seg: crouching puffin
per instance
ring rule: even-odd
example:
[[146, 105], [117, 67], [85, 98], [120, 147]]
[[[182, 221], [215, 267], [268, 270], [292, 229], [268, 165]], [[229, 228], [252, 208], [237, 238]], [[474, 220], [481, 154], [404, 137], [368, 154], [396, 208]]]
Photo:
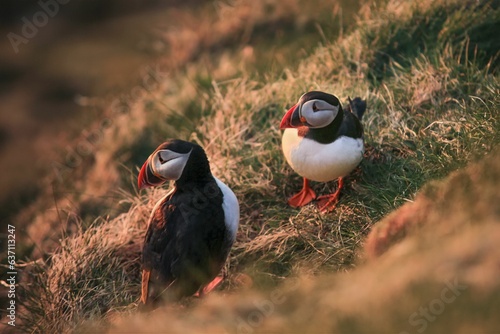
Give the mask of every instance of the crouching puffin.
[[[282, 148], [287, 162], [297, 173], [303, 177], [303, 189], [288, 200], [289, 205], [295, 207], [303, 206], [317, 198], [320, 212], [329, 212], [334, 209], [338, 201], [343, 183], [343, 177], [349, 174], [361, 161], [364, 153], [363, 130], [360, 120], [366, 108], [366, 102], [357, 97], [353, 100], [349, 99], [349, 105], [344, 111], [339, 100], [335, 95], [317, 91], [311, 91], [301, 96], [297, 104], [288, 110], [281, 121], [280, 128], [285, 130], [282, 139]], [[318, 197], [309, 185], [309, 180], [324, 182], [338, 179], [338, 187], [335, 193]]]
[[142, 281], [141, 302], [145, 305], [153, 305], [160, 300], [177, 301], [184, 297], [207, 294], [223, 280], [218, 275], [223, 267], [236, 236], [239, 223], [239, 204], [235, 195], [229, 187], [212, 175], [207, 157], [204, 151], [199, 145], [181, 140], [170, 140], [160, 145], [149, 157], [142, 167], [138, 177], [138, 189], [159, 186], [169, 180], [175, 181], [174, 188], [156, 204], [150, 216], [142, 253]]

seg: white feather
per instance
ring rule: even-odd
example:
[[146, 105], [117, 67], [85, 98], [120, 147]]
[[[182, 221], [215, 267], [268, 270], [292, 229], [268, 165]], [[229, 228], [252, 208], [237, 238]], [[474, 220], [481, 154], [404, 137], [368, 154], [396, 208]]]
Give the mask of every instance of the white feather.
[[289, 128], [284, 131], [282, 142], [282, 146], [285, 157], [290, 166], [300, 175], [310, 180], [322, 182], [330, 181], [347, 175], [361, 162], [364, 151], [364, 144], [362, 138], [356, 139], [344, 136], [339, 137], [332, 143], [326, 144], [322, 144], [310, 139], [298, 136], [298, 132], [296, 128]]
[[239, 217], [240, 213], [239, 208], [239, 203], [233, 191], [226, 185], [221, 181], [218, 178], [214, 177], [217, 183], [223, 194], [223, 208], [225, 217], [225, 221], [226, 227], [230, 233], [233, 243], [236, 238], [236, 236], [239, 224]]
[[[189, 159], [192, 150], [189, 152], [184, 154], [165, 149], [154, 153], [151, 158], [152, 159], [151, 164], [152, 170], [157, 174], [168, 180], [178, 180], [181, 176], [184, 169]], [[163, 161], [159, 161], [161, 157]]]
[[[301, 115], [305, 117], [306, 121], [310, 124], [311, 128], [318, 128], [325, 127], [333, 121], [337, 115], [339, 110], [339, 106], [335, 106], [321, 100], [315, 99], [306, 102], [301, 106], [299, 111]], [[316, 110], [312, 107], [315, 106]]]

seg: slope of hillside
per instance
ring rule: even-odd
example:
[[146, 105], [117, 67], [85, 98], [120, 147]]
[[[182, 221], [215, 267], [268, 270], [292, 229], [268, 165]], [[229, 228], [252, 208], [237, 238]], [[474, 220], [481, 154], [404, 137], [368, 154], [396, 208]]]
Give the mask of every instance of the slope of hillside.
[[[48, 30], [58, 42], [55, 48], [44, 44], [45, 38], [36, 39], [21, 55], [24, 60], [32, 53], [38, 62], [26, 62], [26, 66], [36, 67], [36, 71], [76, 81], [89, 82], [89, 78], [104, 77], [92, 91], [78, 90], [78, 96], [63, 94], [73, 109], [66, 105], [62, 110], [67, 114], [76, 109], [85, 111], [81, 122], [58, 121], [65, 131], [47, 127], [32, 117], [27, 125], [44, 131], [49, 139], [37, 135], [36, 146], [31, 146], [33, 140], [21, 131], [15, 133], [32, 148], [23, 150], [7, 141], [8, 151], [3, 151], [6, 164], [11, 165], [12, 159], [5, 157], [11, 152], [23, 152], [23, 163], [13, 175], [11, 167], [4, 169], [4, 178], [25, 192], [33, 186], [38, 191], [29, 193], [24, 202], [36, 201], [21, 209], [16, 192], [4, 187], [5, 201], [0, 200], [3, 223], [16, 225], [16, 256], [19, 262], [44, 259], [61, 244], [60, 239], [86, 229], [102, 216], [110, 219], [128, 210], [130, 204], [123, 200], [123, 193], [134, 192], [136, 168], [156, 145], [167, 137], [188, 137], [203, 113], [211, 92], [211, 80], [227, 80], [247, 71], [255, 78], [298, 61], [300, 57], [282, 61], [290, 49], [302, 56], [311, 53], [314, 46], [336, 34], [348, 23], [336, 22], [330, 27], [332, 18], [352, 15], [359, 5], [357, 1], [343, 7], [322, 1], [310, 1], [306, 5], [294, 0], [285, 2], [249, 1], [203, 3], [197, 0], [184, 2], [181, 7], [170, 1], [153, 13], [144, 8], [132, 15], [108, 20], [103, 17], [93, 23], [91, 31], [79, 34], [70, 29]], [[143, 25], [154, 25], [162, 20], [161, 28], [151, 32], [160, 37], [164, 57], [144, 67], [139, 80], [128, 81], [123, 79], [137, 76], [126, 57], [137, 57], [124, 47], [116, 60], [116, 52], [107, 52], [123, 42], [133, 44]], [[45, 105], [31, 89], [53, 90], [57, 85], [74, 87], [64, 81], [55, 81], [49, 76], [39, 80], [37, 76], [28, 78], [30, 85], [19, 83], [14, 87], [31, 98], [25, 99], [13, 93], [4, 97], [21, 102], [31, 113], [46, 110], [48, 114], [62, 111]], [[94, 95], [117, 80], [115, 71], [120, 73], [122, 93], [109, 96]], [[55, 28], [59, 19], [67, 23], [66, 10], [50, 22], [50, 28]], [[119, 36], [104, 48], [99, 48], [109, 37], [109, 29]], [[0, 249], [6, 250], [8, 236], [3, 232], [0, 236]], [[1, 310], [8, 300], [6, 291], [2, 290], [0, 297]], [[14, 122], [23, 122], [24, 117], [15, 118], [2, 114]], [[319, 34], [322, 26], [330, 26], [326, 33]], [[94, 62], [96, 53], [107, 58]], [[43, 52], [36, 52], [39, 41], [44, 47]], [[5, 277], [6, 268], [0, 266], [0, 276]], [[76, 9], [86, 4], [72, 2]], [[15, 106], [1, 110], [22, 110]], [[86, 5], [99, 7], [97, 1]], [[142, 47], [153, 42], [147, 38]], [[42, 118], [47, 123], [54, 125], [48, 118]], [[47, 83], [40, 87], [36, 84], [41, 81]], [[134, 32], [127, 32], [130, 26], [134, 27]], [[2, 256], [0, 262], [4, 263], [8, 260]], [[9, 216], [19, 210], [17, 217]], [[83, 73], [82, 77], [74, 78], [78, 73]], [[50, 74], [47, 66], [55, 72]]]
[[[135, 315], [139, 292], [139, 256], [146, 220], [153, 205], [165, 190], [157, 189], [138, 194], [129, 188], [119, 196], [129, 209], [115, 217], [101, 217], [89, 227], [80, 224], [73, 235], [63, 238], [59, 248], [47, 259], [29, 267], [31, 282], [24, 286], [25, 326], [32, 331], [70, 331], [83, 328], [129, 330], [134, 326], [139, 330], [240, 330], [286, 331], [317, 330], [329, 327], [330, 331], [397, 330], [410, 309], [429, 303], [428, 297], [439, 295], [443, 285], [459, 273], [473, 269], [469, 262], [454, 259], [477, 255], [480, 262], [486, 262], [487, 277], [494, 277], [498, 257], [490, 248], [476, 255], [482, 235], [487, 245], [494, 244], [498, 233], [489, 220], [470, 228], [470, 237], [460, 232], [441, 245], [431, 238], [432, 228], [391, 248], [403, 235], [396, 233], [385, 242], [372, 241], [373, 249], [384, 249], [388, 255], [362, 265], [360, 246], [372, 225], [403, 203], [412, 201], [417, 191], [428, 181], [442, 177], [472, 161], [481, 159], [500, 143], [498, 40], [491, 38], [500, 24], [499, 2], [430, 1], [389, 1], [384, 5], [369, 3], [360, 10], [355, 29], [321, 46], [284, 71], [257, 77], [239, 67], [243, 53], [221, 55], [208, 71], [197, 63], [186, 67], [186, 77], [168, 77], [160, 82], [160, 88], [142, 94], [124, 115], [115, 118], [112, 133], [101, 146], [107, 148], [97, 152], [88, 180], [99, 180], [98, 175], [108, 178], [134, 178], [135, 172], [131, 171], [125, 176], [107, 169], [111, 159], [131, 150], [138, 153], [133, 160], [137, 165], [166, 134], [174, 134], [198, 142], [206, 149], [214, 173], [233, 188], [241, 203], [241, 228], [228, 266], [229, 279], [220, 295], [211, 296], [205, 301], [192, 301], [182, 308], [168, 307], [149, 315]], [[346, 189], [336, 210], [323, 216], [311, 205], [298, 210], [287, 207], [285, 199], [299, 187], [300, 179], [287, 167], [280, 150], [279, 120], [286, 108], [292, 105], [303, 92], [313, 88], [336, 93], [344, 102], [349, 95], [367, 98], [369, 107], [364, 119], [367, 152], [360, 168], [348, 180]], [[492, 299], [476, 297], [482, 286], [497, 294], [497, 285], [471, 278], [464, 280], [469, 287], [454, 314], [468, 313], [475, 305], [497, 307]], [[283, 282], [290, 302], [273, 304], [273, 310], [257, 320], [250, 317], [269, 300], [269, 294]], [[169, 132], [171, 125], [160, 123], [159, 119], [178, 125], [182, 118], [171, 110], [186, 110], [187, 115], [203, 110], [201, 119], [178, 132]], [[253, 278], [254, 290], [241, 293], [237, 278], [242, 271]], [[490, 179], [482, 178], [472, 186], [496, 188], [499, 180], [495, 173]], [[486, 202], [471, 201], [471, 205], [487, 205], [492, 221], [499, 221], [489, 196]], [[398, 274], [411, 264], [415, 263], [415, 280]], [[213, 73], [227, 73], [228, 68], [239, 75], [221, 82]], [[497, 166], [498, 154], [493, 156], [477, 170], [482, 174], [488, 166]], [[471, 237], [470, 248], [457, 254], [462, 238]], [[439, 328], [452, 328], [453, 318], [441, 317]], [[466, 325], [471, 326], [487, 318], [474, 313]], [[316, 190], [324, 192], [335, 185], [314, 184]], [[293, 283], [295, 276], [305, 277], [299, 290]], [[424, 255], [418, 262], [410, 256], [418, 250]], [[406, 298], [400, 310], [391, 300], [400, 300]], [[99, 189], [98, 182], [89, 185], [105, 194], [109, 188]], [[325, 277], [315, 278], [316, 273], [338, 272]], [[442, 207], [429, 207], [438, 218]], [[446, 257], [460, 264], [446, 267]], [[325, 312], [313, 312], [319, 304]], [[116, 142], [128, 136], [129, 142]], [[401, 312], [392, 320], [393, 312]]]
[[[497, 278], [500, 273], [500, 252], [497, 245], [500, 237], [500, 213], [497, 208], [500, 198], [498, 187], [500, 180], [500, 152], [498, 149], [481, 161], [452, 174], [442, 182], [432, 182], [415, 198], [415, 202], [406, 204], [374, 226], [376, 230], [370, 234], [366, 252], [372, 260], [347, 273], [313, 276], [305, 274], [285, 280], [285, 284], [266, 290], [244, 290], [215, 294], [186, 310], [171, 306], [146, 314], [114, 314], [107, 319], [112, 324], [107, 333], [137, 332], [202, 333], [403, 333], [491, 333], [497, 332], [500, 321], [497, 316], [500, 309], [500, 283]], [[407, 225], [406, 237], [388, 248], [386, 239], [380, 238], [381, 232], [390, 229], [398, 216], [403, 216]], [[375, 243], [387, 247], [387, 251], [378, 258], [373, 258], [372, 247]], [[425, 204], [426, 212], [420, 211]]]
[[[116, 189], [123, 188], [130, 192], [134, 184], [131, 179], [137, 165], [142, 163], [152, 149], [167, 136], [187, 138], [196, 127], [197, 122], [206, 111], [213, 92], [211, 84], [213, 80], [220, 82], [240, 76], [245, 73], [254, 77], [277, 76], [286, 64], [291, 65], [298, 62], [301, 56], [309, 55], [315, 46], [338, 33], [345, 25], [337, 17], [350, 17], [359, 5], [355, 2], [343, 7], [322, 1], [313, 1], [306, 4], [293, 0], [279, 4], [272, 1], [241, 1], [236, 5], [231, 2], [189, 7], [185, 10], [169, 9], [171, 18], [162, 33], [166, 55], [155, 63], [145, 67], [140, 79], [121, 95], [110, 97], [83, 97], [78, 100], [81, 105], [95, 111], [94, 119], [70, 136], [74, 138], [50, 149], [46, 162], [47, 175], [41, 176], [37, 201], [23, 210], [13, 221], [20, 229], [19, 236], [26, 245], [32, 247], [35, 257], [55, 248], [62, 232], [71, 234], [81, 220], [85, 226], [101, 215], [113, 217], [129, 208], [118, 204], [121, 196]], [[322, 27], [328, 28], [326, 33], [320, 34]], [[296, 55], [287, 60], [287, 55], [292, 52]]]

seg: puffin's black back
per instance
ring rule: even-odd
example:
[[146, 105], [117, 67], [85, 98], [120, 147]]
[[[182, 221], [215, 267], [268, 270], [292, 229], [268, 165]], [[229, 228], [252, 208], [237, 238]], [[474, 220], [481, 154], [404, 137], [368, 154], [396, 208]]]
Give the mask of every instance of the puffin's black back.
[[224, 219], [224, 212], [222, 208], [223, 196], [221, 191], [210, 172], [209, 164], [204, 151], [200, 146], [182, 141], [172, 141], [160, 146], [159, 149], [167, 149], [181, 153], [191, 152], [190, 158], [185, 167], [180, 179], [176, 181], [175, 190], [171, 195], [163, 199], [152, 214], [145, 239], [142, 258], [144, 270], [151, 270], [150, 287], [150, 299], [155, 300], [161, 292], [165, 289], [164, 297], [170, 300], [176, 300], [186, 296], [191, 296], [201, 287], [210, 282], [219, 272], [228, 254], [226, 229]]

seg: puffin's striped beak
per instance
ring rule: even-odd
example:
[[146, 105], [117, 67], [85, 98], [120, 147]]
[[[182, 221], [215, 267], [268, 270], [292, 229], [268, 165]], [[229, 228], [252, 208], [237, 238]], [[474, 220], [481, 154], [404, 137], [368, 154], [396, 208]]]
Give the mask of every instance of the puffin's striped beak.
[[151, 168], [150, 163], [151, 157], [149, 157], [143, 165], [140, 171], [138, 178], [138, 188], [141, 189], [157, 186], [162, 184], [167, 180], [160, 178], [154, 174], [152, 169]]
[[295, 113], [295, 112], [299, 106], [299, 103], [297, 103], [288, 110], [282, 119], [280, 125], [280, 129], [282, 130], [288, 128], [294, 128], [299, 126], [302, 125], [300, 122], [298, 113]]

